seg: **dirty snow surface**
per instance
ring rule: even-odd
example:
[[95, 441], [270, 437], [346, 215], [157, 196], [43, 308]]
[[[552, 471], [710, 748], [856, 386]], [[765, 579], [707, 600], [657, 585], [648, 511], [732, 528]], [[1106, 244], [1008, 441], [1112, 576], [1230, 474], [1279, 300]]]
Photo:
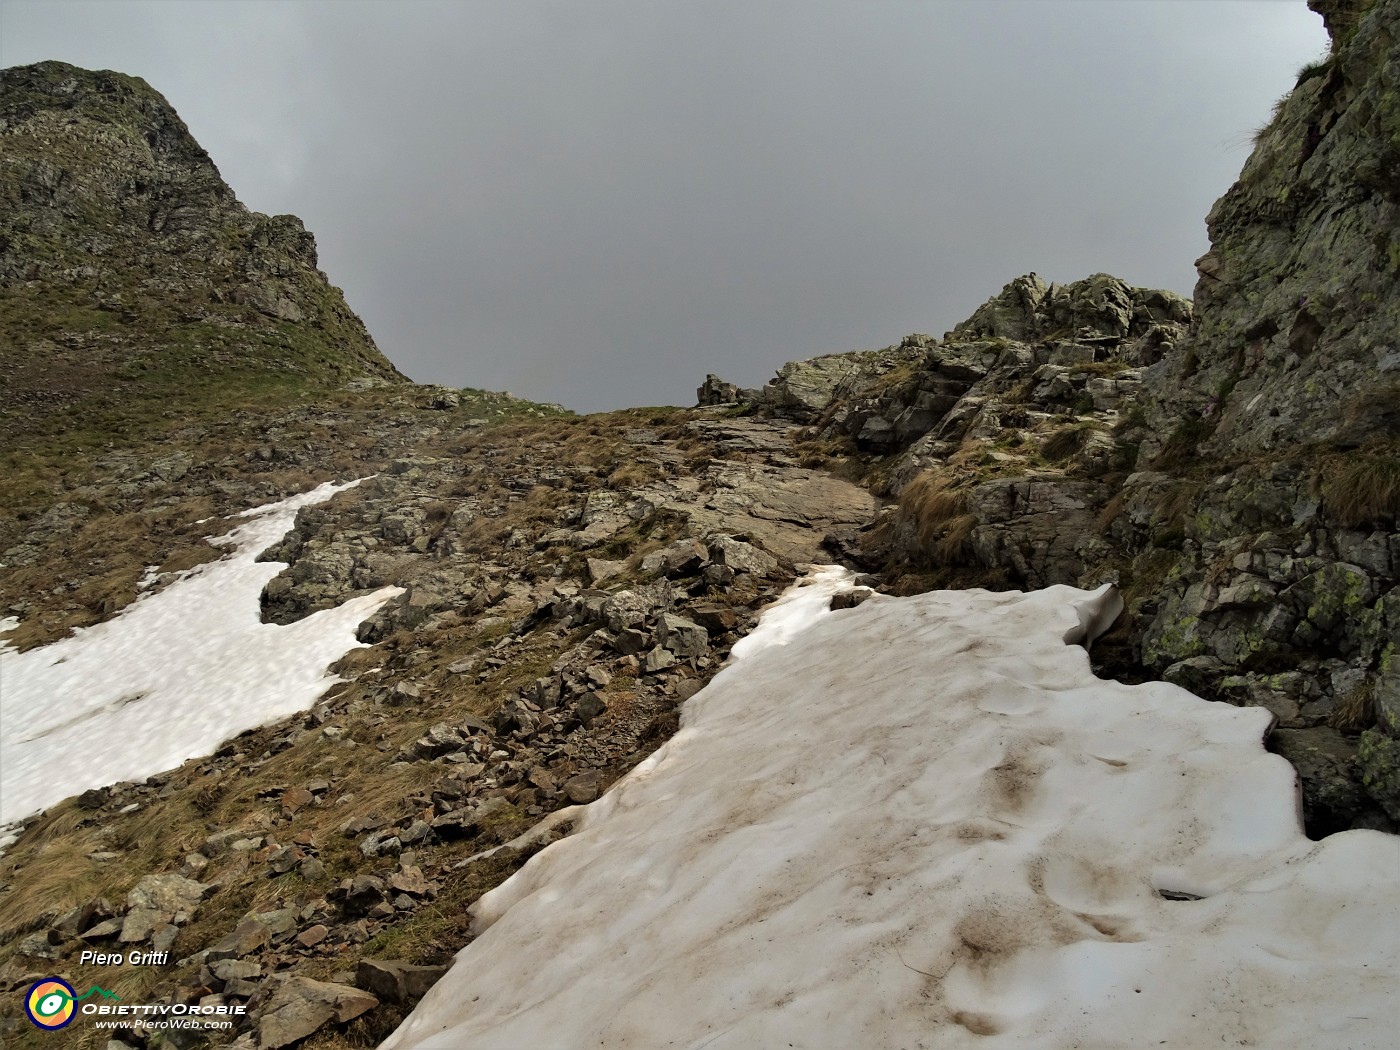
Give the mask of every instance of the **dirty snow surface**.
[[225, 558], [191, 570], [159, 592], [142, 596], [115, 618], [24, 654], [0, 647], [0, 825], [28, 816], [75, 793], [125, 780], [139, 780], [208, 753], [233, 735], [304, 710], [337, 679], [326, 674], [326, 666], [357, 645], [354, 629], [398, 590], [389, 587], [285, 626], [260, 623], [260, 596], [264, 585], [286, 566], [279, 562], [256, 563], [255, 558], [289, 531], [300, 507], [325, 501], [346, 487], [327, 484], [301, 495], [240, 514], [243, 524], [209, 542], [232, 548]]
[[576, 828], [476, 905], [477, 937], [385, 1046], [389, 1048], [743, 1048], [1157, 1047], [1380, 1048], [1396, 1045], [1400, 838], [1359, 830], [1311, 843], [1300, 831], [1292, 767], [1261, 747], [1268, 712], [1206, 702], [1166, 683], [1131, 687], [1094, 678], [1084, 650], [1063, 640], [1094, 628], [1112, 594], [1057, 587], [1036, 593], [938, 592], [829, 612], [826, 598], [844, 584], [841, 570], [824, 570], [773, 608], [730, 666], [686, 705], [681, 732], [599, 801], [576, 813]]

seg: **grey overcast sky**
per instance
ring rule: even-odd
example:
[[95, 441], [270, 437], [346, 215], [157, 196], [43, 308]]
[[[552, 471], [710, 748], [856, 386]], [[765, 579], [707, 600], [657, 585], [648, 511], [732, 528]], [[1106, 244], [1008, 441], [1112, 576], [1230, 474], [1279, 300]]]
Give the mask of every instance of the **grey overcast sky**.
[[0, 66], [55, 59], [142, 76], [172, 102], [243, 201], [261, 212], [299, 214], [319, 240], [321, 264], [394, 362], [416, 380], [501, 389], [587, 411], [644, 404], [689, 404], [706, 372], [758, 386], [785, 360], [890, 344], [912, 330], [941, 335], [1014, 276], [1030, 271], [1064, 282], [1105, 270], [1136, 284], [1191, 292], [1210, 205], [1236, 178], [1254, 130], [1327, 41], [1319, 19], [1299, 0], [588, 0], [88, 2], [0, 0]]

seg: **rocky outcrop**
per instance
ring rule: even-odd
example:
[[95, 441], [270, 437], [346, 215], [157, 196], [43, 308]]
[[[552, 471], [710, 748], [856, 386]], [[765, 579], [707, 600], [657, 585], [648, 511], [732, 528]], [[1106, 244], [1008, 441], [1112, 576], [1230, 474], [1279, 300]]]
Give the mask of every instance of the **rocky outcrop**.
[[1007, 339], [1029, 343], [1066, 340], [1088, 345], [1097, 340], [1118, 343], [1145, 336], [1156, 326], [1189, 324], [1192, 316], [1192, 302], [1172, 292], [1134, 288], [1107, 274], [1097, 274], [1069, 285], [1048, 284], [1034, 273], [1015, 279], [951, 332], [948, 340]]
[[[751, 395], [734, 387], [726, 392], [751, 409], [814, 424], [818, 437], [849, 437], [862, 452], [898, 452], [921, 440], [940, 442], [936, 455], [946, 455], [970, 432], [985, 424], [988, 411], [1014, 402], [1062, 412], [1076, 408], [1080, 416], [1117, 409], [1136, 391], [1142, 367], [1152, 364], [1180, 340], [1191, 318], [1191, 302], [1173, 292], [1135, 288], [1104, 273], [1065, 285], [1048, 284], [1033, 273], [1014, 280], [941, 340], [917, 333], [884, 350], [831, 355], [785, 364], [763, 389]], [[999, 420], [988, 432], [1006, 427]]]
[[707, 407], [738, 404], [742, 402], [752, 402], [759, 396], [757, 391], [741, 388], [735, 384], [728, 382], [713, 374], [708, 374], [704, 382], [697, 390], [697, 405]]
[[[1309, 825], [1318, 833], [1352, 825], [1387, 826], [1399, 817], [1396, 766], [1400, 548], [1400, 456], [1388, 377], [1393, 354], [1388, 338], [1400, 300], [1385, 302], [1371, 257], [1348, 267], [1363, 231], [1394, 226], [1393, 205], [1374, 199], [1358, 220], [1343, 205], [1361, 192], [1346, 180], [1307, 215], [1343, 241], [1313, 269], [1310, 225], [1281, 240], [1271, 202], [1289, 195], [1272, 184], [1256, 199], [1250, 172], [1269, 169], [1272, 128], [1238, 184], [1212, 214], [1215, 247], [1202, 263], [1201, 315], [1174, 293], [1137, 289], [1102, 273], [1062, 287], [1029, 275], [1015, 279], [939, 342], [913, 336], [889, 349], [792, 363], [746, 409], [807, 421], [812, 442], [881, 463], [869, 482], [898, 501], [849, 553], [890, 571], [930, 570], [932, 582], [1034, 587], [1119, 581], [1130, 594], [1125, 633], [1142, 668], [1220, 700], [1269, 708], [1278, 718], [1280, 746], [1300, 761]], [[1249, 280], [1227, 287], [1212, 257], [1239, 258]], [[1277, 119], [1283, 126], [1311, 96], [1314, 74]], [[1320, 324], [1319, 301], [1336, 299], [1339, 325]], [[1373, 23], [1362, 18], [1349, 47], [1367, 47]], [[1300, 167], [1320, 187], [1333, 185], [1310, 161]], [[1355, 169], [1357, 149], [1334, 145]], [[1259, 320], [1270, 303], [1289, 314]]]
[[710, 374], [698, 391], [700, 405], [735, 403], [803, 422], [813, 422], [834, 403], [844, 402], [902, 366], [907, 366], [918, 359], [922, 349], [934, 343], [928, 336], [911, 335], [900, 346], [878, 351], [861, 351], [828, 355], [785, 363], [774, 378], [759, 390], [739, 388]]
[[1012, 584], [1035, 587], [1061, 582], [1093, 583], [1112, 572], [1111, 546], [1096, 525], [1132, 463], [1133, 449], [1123, 433], [1139, 424], [1133, 410], [1143, 371], [1183, 339], [1192, 314], [1190, 302], [1171, 292], [1136, 288], [1102, 273], [1067, 285], [1048, 284], [1034, 274], [1018, 277], [940, 341], [917, 333], [886, 349], [789, 363], [745, 408], [808, 422], [815, 444], [848, 449], [861, 456], [887, 457], [872, 481], [878, 491], [902, 500], [867, 544], [871, 564], [978, 565]]
[[787, 364], [750, 407], [810, 422], [814, 438], [887, 459], [871, 481], [901, 502], [873, 536], [876, 562], [976, 568], [990, 581], [1028, 587], [1116, 578], [1129, 587], [1129, 633], [1144, 668], [1221, 700], [1268, 707], [1278, 718], [1281, 742], [1305, 769], [1305, 806], [1314, 831], [1399, 820], [1396, 581], [1400, 574], [1400, 360], [1391, 337], [1400, 324], [1400, 298], [1392, 293], [1400, 265], [1400, 156], [1387, 144], [1400, 140], [1400, 87], [1389, 29], [1400, 2], [1319, 4], [1336, 41], [1330, 57], [1302, 71], [1297, 88], [1262, 131], [1241, 177], [1210, 214], [1211, 249], [1200, 261], [1195, 306], [1173, 293], [1135, 289], [1105, 274], [1057, 287], [1032, 274], [1016, 279], [937, 343], [914, 337], [884, 351]]

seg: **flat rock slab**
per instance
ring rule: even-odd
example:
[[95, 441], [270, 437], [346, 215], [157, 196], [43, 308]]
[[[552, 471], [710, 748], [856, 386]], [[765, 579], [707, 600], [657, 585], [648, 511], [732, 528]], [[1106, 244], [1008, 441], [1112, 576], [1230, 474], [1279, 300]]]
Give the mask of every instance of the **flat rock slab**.
[[266, 1050], [271, 1050], [290, 1045], [310, 1035], [327, 1023], [344, 1023], [377, 1006], [380, 1000], [370, 993], [351, 986], [317, 981], [302, 977], [293, 977], [285, 982], [272, 998], [259, 1024], [259, 1045]]
[[769, 550], [798, 563], [831, 561], [820, 545], [823, 538], [832, 529], [858, 527], [872, 521], [880, 503], [865, 489], [820, 471], [794, 467], [779, 467], [757, 464], [747, 467], [730, 463], [715, 472], [716, 491], [701, 505], [679, 505], [674, 508], [689, 513], [692, 527], [703, 533], [718, 532], [750, 535]]

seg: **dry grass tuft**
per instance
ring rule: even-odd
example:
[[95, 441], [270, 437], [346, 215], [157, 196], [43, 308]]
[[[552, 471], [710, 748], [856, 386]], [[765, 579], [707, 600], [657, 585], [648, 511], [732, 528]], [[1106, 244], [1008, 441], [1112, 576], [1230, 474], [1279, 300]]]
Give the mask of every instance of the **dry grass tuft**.
[[22, 933], [46, 925], [48, 920], [36, 922], [36, 917], [56, 917], [85, 900], [109, 892], [113, 876], [120, 879], [130, 873], [124, 860], [101, 865], [87, 859], [86, 854], [108, 847], [90, 830], [79, 830], [76, 825], [85, 815], [70, 803], [65, 803], [36, 823], [0, 865], [0, 878], [15, 887], [15, 876], [23, 872], [22, 887], [0, 896], [0, 944], [6, 945]]
[[1332, 517], [1347, 528], [1393, 524], [1400, 518], [1400, 456], [1378, 452], [1351, 455], [1330, 469], [1322, 483], [1323, 496]]
[[1195, 413], [1183, 416], [1151, 464], [1153, 469], [1166, 472], [1185, 470], [1196, 463], [1198, 446], [1213, 432], [1213, 425]]
[[1105, 505], [1097, 516], [1095, 524], [1096, 532], [1100, 535], [1105, 535], [1109, 531], [1113, 524], [1122, 514], [1125, 508], [1125, 501], [1123, 495], [1120, 491], [1114, 495]]
[[1076, 456], [1083, 450], [1094, 427], [1083, 424], [1073, 424], [1057, 431], [1044, 442], [1041, 451], [1044, 458], [1052, 462], [1060, 462]]
[[931, 552], [936, 563], [946, 565], [965, 564], [971, 556], [970, 542], [972, 533], [978, 523], [976, 515], [969, 513], [957, 516], [949, 521], [941, 537], [934, 545]]
[[1368, 678], [1349, 693], [1337, 700], [1337, 704], [1327, 719], [1327, 725], [1334, 729], [1355, 732], [1370, 728], [1376, 724], [1376, 686], [1375, 679]]
[[1327, 722], [1330, 727], [1345, 731], [1359, 731], [1370, 727], [1375, 723], [1376, 715], [1373, 680], [1367, 679], [1339, 700]]
[[948, 472], [939, 468], [931, 468], [920, 473], [899, 494], [899, 511], [902, 518], [913, 523], [920, 543], [926, 546], [932, 543], [944, 523], [966, 512], [966, 494], [955, 486], [955, 478]]
[[1203, 488], [1200, 483], [1187, 480], [1182, 480], [1171, 486], [1153, 505], [1153, 518], [1168, 527], [1179, 527], [1183, 526], [1192, 502]]
[[966, 489], [960, 486], [958, 477], [944, 468], [931, 468], [918, 475], [900, 492], [898, 512], [901, 524], [911, 527], [920, 547], [936, 565], [959, 564], [967, 558], [970, 535], [978, 522], [976, 516], [968, 512]]
[[629, 489], [639, 487], [657, 479], [659, 475], [659, 471], [656, 465], [650, 462], [630, 462], [621, 466], [610, 474], [607, 480], [610, 488], [617, 489]]

